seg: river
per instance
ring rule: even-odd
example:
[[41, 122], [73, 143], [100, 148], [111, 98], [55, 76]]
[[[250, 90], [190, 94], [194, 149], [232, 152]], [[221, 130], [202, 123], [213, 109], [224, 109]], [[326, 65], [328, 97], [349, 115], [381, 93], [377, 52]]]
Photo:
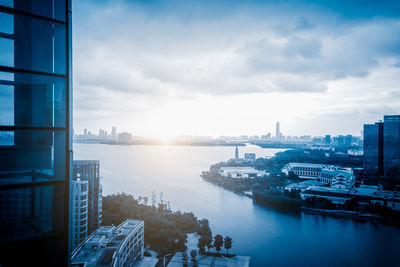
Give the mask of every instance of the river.
[[[235, 148], [219, 146], [212, 147], [180, 146], [128, 146], [93, 144], [74, 144], [74, 159], [100, 159], [100, 171], [103, 178], [103, 195], [124, 192], [137, 196], [148, 196], [150, 200], [154, 189], [158, 195], [163, 191], [163, 199], [169, 200], [172, 210], [191, 211], [200, 218], [207, 218], [214, 234], [228, 235], [233, 238], [233, 246], [231, 252], [251, 256], [251, 266], [400, 266], [400, 229], [395, 227], [364, 223], [357, 223], [349, 220], [305, 214], [297, 215], [284, 214], [255, 205], [251, 199], [233, 193], [206, 182], [199, 176], [202, 171], [207, 170], [211, 164], [227, 160], [233, 157]], [[251, 146], [239, 147], [239, 154], [250, 152], [256, 153], [257, 157], [271, 157], [282, 149], [267, 149]]]

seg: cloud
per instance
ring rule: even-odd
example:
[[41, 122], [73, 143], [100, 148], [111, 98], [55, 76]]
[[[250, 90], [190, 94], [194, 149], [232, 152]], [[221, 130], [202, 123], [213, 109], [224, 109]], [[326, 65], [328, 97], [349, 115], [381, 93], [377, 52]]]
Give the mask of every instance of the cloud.
[[[218, 1], [144, 1], [76, 1], [73, 9], [74, 73], [76, 96], [83, 97], [74, 103], [78, 114], [98, 108], [98, 103], [102, 103], [103, 107], [115, 113], [146, 112], [156, 105], [166, 105], [178, 99], [192, 99], [204, 96], [227, 97], [254, 94], [279, 94], [286, 95], [323, 94], [327, 96], [337, 89], [331, 85], [337, 82], [358, 79], [366, 79], [381, 69], [396, 70], [400, 65], [400, 19], [384, 4], [373, 9], [357, 4], [359, 8], [356, 13], [339, 1], [327, 1], [329, 5], [325, 6], [315, 1], [248, 1], [244, 2]], [[393, 95], [398, 87], [386, 91]], [[373, 99], [367, 99], [364, 105], [372, 104]], [[337, 93], [335, 101], [341, 99]]]

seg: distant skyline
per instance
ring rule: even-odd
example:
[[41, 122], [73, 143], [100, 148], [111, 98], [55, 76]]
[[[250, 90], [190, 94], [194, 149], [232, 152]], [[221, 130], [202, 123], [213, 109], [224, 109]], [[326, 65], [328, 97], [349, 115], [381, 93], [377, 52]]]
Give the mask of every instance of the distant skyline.
[[359, 135], [364, 123], [373, 123], [387, 114], [400, 114], [400, 3], [388, 1], [287, 1], [141, 1], [82, 0], [73, 2], [74, 96], [74, 127], [76, 132], [83, 132], [84, 128], [109, 130], [115, 125], [119, 132], [128, 131], [134, 135], [151, 136], [204, 135], [262, 135], [275, 132], [275, 124], [279, 119], [282, 135], [303, 135], [348, 134]]

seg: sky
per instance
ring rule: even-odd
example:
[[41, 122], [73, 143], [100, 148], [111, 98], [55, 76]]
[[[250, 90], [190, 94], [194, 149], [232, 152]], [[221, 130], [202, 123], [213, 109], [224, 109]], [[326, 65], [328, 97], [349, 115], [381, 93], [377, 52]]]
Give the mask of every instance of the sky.
[[312, 1], [210, 1], [176, 1], [81, 0], [73, 2], [73, 29], [74, 123], [75, 133], [82, 133], [84, 128], [96, 132], [101, 128], [109, 131], [116, 125], [118, 132], [127, 131], [135, 135], [158, 137], [170, 137], [178, 135], [262, 135], [275, 132], [275, 124], [279, 119], [283, 135], [303, 135], [348, 134], [359, 135], [364, 123], [372, 123], [381, 119], [386, 114], [400, 114], [400, 1], [342, 1], [338, 0]]

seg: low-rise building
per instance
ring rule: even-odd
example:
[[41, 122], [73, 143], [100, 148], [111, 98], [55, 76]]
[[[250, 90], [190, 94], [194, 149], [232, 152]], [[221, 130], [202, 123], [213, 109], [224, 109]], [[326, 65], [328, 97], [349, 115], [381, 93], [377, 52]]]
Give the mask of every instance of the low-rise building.
[[256, 170], [255, 168], [251, 167], [221, 167], [219, 171], [220, 175], [224, 177], [239, 178], [250, 178], [261, 177], [269, 174], [265, 171]]
[[252, 162], [256, 160], [256, 154], [254, 153], [245, 153], [244, 155], [244, 159], [247, 161]]
[[139, 260], [143, 257], [144, 243], [144, 221], [128, 219], [122, 223], [118, 227], [112, 226], [103, 226], [93, 233], [72, 252], [71, 266], [76, 267], [109, 266], [114, 267], [131, 266], [132, 263]]
[[323, 168], [320, 174], [319, 179], [321, 182], [328, 184], [332, 187], [343, 189], [349, 189], [355, 184], [356, 178], [353, 174], [351, 169], [347, 169], [327, 168]]
[[335, 188], [327, 187], [317, 186], [315, 187], [311, 187], [303, 191], [300, 195], [302, 199], [303, 200], [307, 200], [306, 199], [311, 197], [324, 198], [330, 201], [335, 204], [343, 204], [348, 200], [352, 199], [353, 197], [352, 195], [348, 194], [348, 190], [339, 189]]
[[296, 175], [300, 178], [309, 179], [318, 179], [319, 176], [323, 168], [329, 167], [326, 165], [321, 164], [305, 163], [287, 163], [282, 170], [286, 175]]
[[310, 187], [302, 192], [300, 194], [302, 199], [305, 200], [310, 197], [324, 198], [330, 201], [335, 204], [344, 204], [348, 200], [352, 199], [356, 199], [360, 205], [366, 205], [371, 204], [373, 205], [378, 203], [382, 206], [390, 207], [393, 210], [400, 210], [400, 192], [394, 191], [381, 190], [376, 186], [365, 185], [361, 185], [358, 187], [354, 187], [349, 190], [345, 189], [318, 186]]

